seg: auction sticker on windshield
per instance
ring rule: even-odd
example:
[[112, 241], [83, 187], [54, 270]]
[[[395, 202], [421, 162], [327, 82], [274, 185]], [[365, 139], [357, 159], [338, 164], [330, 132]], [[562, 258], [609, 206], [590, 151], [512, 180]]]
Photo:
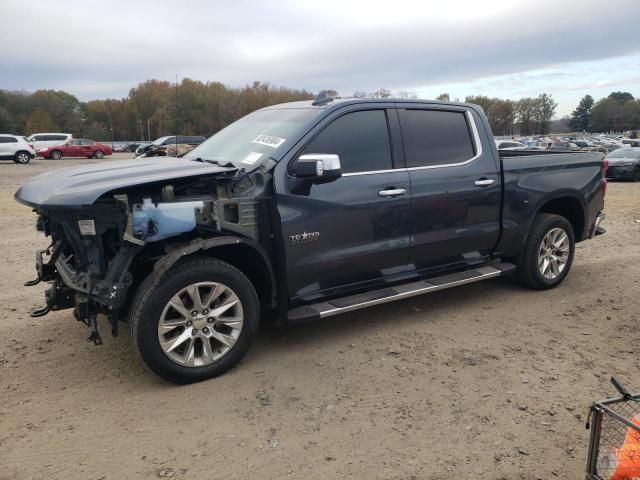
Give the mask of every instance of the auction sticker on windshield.
[[285, 139], [277, 137], [261, 134], [251, 142], [254, 143], [265, 145], [273, 148], [277, 148], [287, 140]]

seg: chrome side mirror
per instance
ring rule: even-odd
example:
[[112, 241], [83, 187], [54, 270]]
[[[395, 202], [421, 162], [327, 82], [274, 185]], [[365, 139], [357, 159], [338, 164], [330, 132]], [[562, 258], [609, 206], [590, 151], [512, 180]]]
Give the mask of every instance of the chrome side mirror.
[[313, 153], [301, 155], [294, 163], [291, 173], [297, 178], [302, 179], [304, 178], [312, 180], [316, 183], [326, 183], [337, 179], [342, 176], [340, 161], [339, 156], [335, 154], [317, 154]]

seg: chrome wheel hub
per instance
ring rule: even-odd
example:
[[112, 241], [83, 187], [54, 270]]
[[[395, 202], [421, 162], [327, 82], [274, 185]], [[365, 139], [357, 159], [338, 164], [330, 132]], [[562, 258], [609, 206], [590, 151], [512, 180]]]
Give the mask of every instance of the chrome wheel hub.
[[549, 280], [553, 280], [561, 275], [565, 268], [569, 258], [570, 250], [570, 243], [568, 235], [564, 229], [560, 228], [554, 228], [545, 235], [540, 245], [538, 259], [538, 267], [539, 271], [544, 278]]
[[198, 282], [185, 287], [175, 294], [164, 307], [158, 326], [158, 339], [163, 352], [173, 361], [186, 367], [200, 367], [208, 365], [220, 359], [232, 349], [240, 335], [244, 321], [242, 305], [236, 293], [228, 286], [215, 282]]

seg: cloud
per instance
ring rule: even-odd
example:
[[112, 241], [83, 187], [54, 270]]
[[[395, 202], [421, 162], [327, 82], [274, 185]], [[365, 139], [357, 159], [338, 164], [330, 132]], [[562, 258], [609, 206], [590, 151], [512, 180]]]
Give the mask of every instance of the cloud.
[[[3, 18], [11, 18], [0, 32], [4, 52], [0, 62], [0, 88], [18, 89], [63, 88], [85, 99], [126, 95], [130, 87], [148, 78], [174, 80], [176, 72], [180, 77], [218, 81], [237, 86], [259, 80], [315, 91], [331, 87], [345, 94], [384, 87], [396, 90], [424, 89], [428, 85], [473, 82], [483, 78], [505, 76], [524, 84], [530, 81], [525, 72], [581, 62], [602, 60], [640, 52], [637, 36], [640, 14], [636, 0], [590, 0], [450, 1], [446, 2], [402, 1], [387, 2], [355, 0], [348, 2], [334, 0], [299, 2], [294, 1], [268, 2], [241, 0], [229, 3], [194, 0], [189, 2], [64, 0], [55, 3], [42, 0], [3, 0], [0, 9]], [[562, 72], [549, 72], [548, 82], [557, 82]], [[610, 72], [603, 72], [602, 81], [613, 81]]]

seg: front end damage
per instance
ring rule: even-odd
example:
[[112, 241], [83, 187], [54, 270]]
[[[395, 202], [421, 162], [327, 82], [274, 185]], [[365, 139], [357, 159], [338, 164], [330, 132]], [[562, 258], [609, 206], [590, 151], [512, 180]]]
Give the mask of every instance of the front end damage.
[[158, 270], [164, 271], [183, 254], [233, 238], [260, 246], [271, 238], [267, 220], [261, 222], [261, 217], [268, 217], [272, 164], [267, 163], [251, 173], [232, 169], [194, 176], [185, 176], [153, 182], [119, 187], [102, 194], [92, 204], [67, 206], [35, 204], [18, 191], [16, 199], [33, 207], [38, 216], [36, 228], [51, 239], [49, 247], [36, 253], [37, 278], [24, 285], [31, 286], [45, 281], [50, 284], [45, 293], [45, 305], [30, 312], [36, 318], [52, 311], [73, 308], [75, 318], [89, 326], [91, 332], [88, 340], [97, 345], [102, 343], [97, 324], [98, 315], [105, 315], [110, 324], [112, 336], [118, 334], [118, 321], [126, 317], [133, 293], [146, 276]]

